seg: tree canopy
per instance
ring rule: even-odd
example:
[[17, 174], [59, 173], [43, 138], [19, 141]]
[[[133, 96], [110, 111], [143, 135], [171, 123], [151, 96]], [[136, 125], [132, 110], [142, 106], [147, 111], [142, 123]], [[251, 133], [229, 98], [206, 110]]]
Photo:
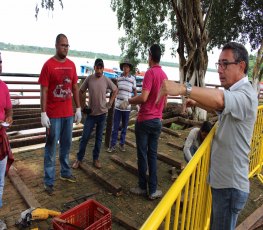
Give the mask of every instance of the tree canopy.
[[[154, 43], [159, 43], [164, 53], [165, 49], [165, 43], [167, 39], [171, 39], [173, 43], [172, 54], [175, 55], [178, 53], [180, 62], [180, 77], [181, 81], [191, 80], [196, 85], [202, 86], [208, 62], [207, 51], [217, 47], [219, 48], [227, 42], [235, 40], [245, 44], [249, 43], [252, 51], [258, 49], [262, 43], [263, 31], [263, 9], [262, 0], [193, 0], [127, 0], [111, 0], [111, 8], [117, 13], [118, 23], [118, 27], [124, 29], [125, 33], [125, 37], [120, 38], [119, 41], [124, 56], [128, 56], [135, 65], [140, 61], [139, 58], [144, 58], [150, 45]], [[50, 10], [54, 10], [54, 6], [55, 0], [41, 0], [41, 7]], [[63, 9], [63, 0], [57, 0], [61, 6]], [[36, 6], [36, 16], [40, 7]]]

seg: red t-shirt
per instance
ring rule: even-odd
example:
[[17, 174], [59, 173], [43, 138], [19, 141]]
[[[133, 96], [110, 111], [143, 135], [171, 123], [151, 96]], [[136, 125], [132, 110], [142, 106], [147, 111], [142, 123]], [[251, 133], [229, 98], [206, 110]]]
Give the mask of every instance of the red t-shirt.
[[0, 80], [0, 120], [5, 121], [5, 109], [10, 109], [12, 108], [12, 104], [11, 103], [9, 91], [7, 86], [4, 82]]
[[63, 62], [58, 61], [52, 57], [45, 63], [42, 69], [38, 82], [43, 86], [48, 87], [47, 104], [46, 108], [47, 116], [51, 118], [59, 118], [73, 116], [72, 97], [72, 86], [77, 83], [78, 78], [77, 76], [75, 64], [71, 60], [67, 59]]
[[164, 71], [163, 71], [159, 65], [156, 65], [146, 71], [143, 81], [142, 89], [148, 91], [149, 95], [147, 101], [141, 105], [138, 116], [138, 121], [141, 122], [139, 121], [149, 120], [157, 118], [162, 119], [162, 113], [165, 101], [165, 97], [162, 97], [158, 104], [157, 102], [156, 104], [156, 100], [162, 84], [163, 80], [168, 80], [167, 76]]

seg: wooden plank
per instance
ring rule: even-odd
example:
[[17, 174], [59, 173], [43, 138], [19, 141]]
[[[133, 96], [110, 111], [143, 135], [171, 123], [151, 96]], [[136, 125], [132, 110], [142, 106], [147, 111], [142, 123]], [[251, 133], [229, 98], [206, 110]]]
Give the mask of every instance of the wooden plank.
[[11, 166], [8, 173], [8, 176], [11, 181], [13, 185], [19, 193], [26, 203], [28, 207], [33, 208], [41, 207], [40, 203], [34, 198], [34, 194], [29, 190], [25, 184], [21, 179], [16, 170], [13, 166]]
[[[28, 146], [37, 144], [44, 143], [46, 142], [46, 138], [45, 131], [43, 134], [43, 132], [41, 133], [37, 133], [40, 135], [35, 135], [37, 134], [33, 133], [28, 136], [29, 135], [25, 135], [25, 137], [10, 138], [10, 144], [11, 148], [16, 148], [24, 146]], [[78, 137], [82, 135], [82, 129], [78, 129], [80, 130], [73, 130], [73, 137]]]
[[121, 193], [122, 189], [121, 185], [119, 185], [117, 181], [115, 181], [108, 173], [107, 175], [102, 172], [99, 170], [95, 169], [88, 165], [84, 163], [83, 162], [80, 166], [80, 170], [81, 168], [87, 175], [91, 176], [103, 186], [116, 196], [119, 196]]
[[162, 161], [173, 166], [174, 166], [179, 169], [182, 170], [184, 169], [184, 166], [182, 162], [178, 160], [173, 159], [172, 157], [164, 153], [160, 152], [157, 153], [157, 158]]
[[140, 228], [140, 227], [136, 221], [137, 220], [133, 220], [125, 215], [121, 212], [118, 212], [117, 214], [113, 216], [113, 220], [125, 228], [125, 229], [130, 230], [136, 230]]
[[109, 158], [113, 161], [119, 165], [124, 168], [128, 171], [137, 176], [138, 176], [138, 168], [137, 163], [129, 161], [123, 161], [120, 157], [116, 155], [113, 155]]
[[164, 132], [174, 136], [179, 137], [182, 135], [176, 131], [172, 130], [172, 129], [164, 127], [163, 126], [161, 130]]
[[250, 230], [255, 229], [254, 226], [255, 224], [256, 226], [257, 222], [260, 222], [262, 217], [263, 217], [263, 205], [260, 205], [262, 206], [257, 209], [236, 228], [236, 230]]
[[135, 133], [135, 131], [134, 127], [128, 127], [127, 129], [132, 132]]
[[164, 119], [162, 122], [163, 126], [164, 125], [172, 123], [178, 121], [178, 117], [172, 117], [174, 118]]
[[41, 118], [40, 116], [38, 117], [27, 119], [19, 119], [14, 121], [13, 125], [23, 125], [28, 124], [37, 123], [41, 124]]
[[7, 131], [9, 132], [14, 131], [29, 130], [27, 129], [41, 128], [42, 126], [40, 121], [36, 123], [24, 124], [15, 125], [15, 122], [10, 128], [9, 127]]
[[168, 145], [177, 149], [182, 150], [183, 150], [183, 148], [184, 146], [179, 144], [175, 142], [167, 142], [167, 146]]
[[19, 115], [14, 115], [13, 118], [14, 120], [23, 119], [34, 118], [38, 118], [39, 117], [40, 119], [41, 115], [39, 111], [38, 113], [31, 113], [25, 114], [27, 113]]
[[182, 117], [178, 117], [178, 122], [180, 122], [188, 125], [199, 126], [200, 127], [203, 123], [203, 121], [199, 121], [188, 119]]
[[131, 141], [126, 138], [125, 142], [128, 146], [132, 146], [130, 147], [136, 148], [136, 143], [132, 141]]

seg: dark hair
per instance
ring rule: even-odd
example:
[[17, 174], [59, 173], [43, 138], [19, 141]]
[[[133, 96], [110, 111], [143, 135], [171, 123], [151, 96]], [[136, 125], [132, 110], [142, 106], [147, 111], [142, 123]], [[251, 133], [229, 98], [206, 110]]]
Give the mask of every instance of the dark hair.
[[153, 61], [157, 63], [159, 63], [161, 58], [161, 49], [159, 45], [158, 44], [154, 44], [150, 47], [149, 52], [150, 56], [151, 55]]
[[234, 42], [229, 42], [223, 46], [222, 50], [231, 49], [233, 53], [235, 60], [235, 61], [239, 62], [244, 61], [246, 65], [245, 70], [244, 68], [244, 73], [247, 74], [249, 65], [248, 53], [246, 49], [242, 44]]
[[102, 59], [101, 58], [97, 58], [94, 63], [94, 67], [97, 66], [99, 66], [104, 67], [104, 63]]
[[200, 129], [201, 132], [204, 132], [209, 133], [212, 128], [212, 124], [208, 121], [204, 121]]
[[57, 45], [62, 37], [67, 38], [66, 35], [61, 33], [62, 34], [58, 34], [56, 38], [56, 43]]

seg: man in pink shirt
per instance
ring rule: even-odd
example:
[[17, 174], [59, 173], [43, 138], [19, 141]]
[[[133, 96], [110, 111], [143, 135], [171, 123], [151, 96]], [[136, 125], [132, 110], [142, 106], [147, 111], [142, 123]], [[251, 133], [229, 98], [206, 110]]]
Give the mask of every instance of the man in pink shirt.
[[[127, 104], [141, 104], [135, 128], [137, 150], [138, 176], [139, 181], [137, 186], [139, 187], [131, 188], [131, 193], [138, 195], [147, 195], [147, 186], [148, 188], [148, 196], [151, 201], [162, 196], [162, 191], [157, 189], [157, 158], [158, 140], [161, 132], [162, 122], [161, 123], [163, 109], [166, 103], [166, 98], [164, 98], [156, 105], [156, 100], [163, 81], [167, 80], [167, 76], [161, 68], [159, 64], [161, 56], [161, 47], [157, 44], [150, 46], [148, 60], [149, 68], [145, 74], [142, 87], [142, 93], [129, 99]], [[149, 170], [149, 178], [148, 182], [146, 177], [147, 167]]]
[[[12, 115], [12, 105], [11, 103], [9, 91], [6, 84], [2, 81], [0, 79], [0, 208], [1, 208], [3, 204], [2, 199], [3, 192], [6, 172], [12, 163], [14, 159], [11, 151], [8, 139], [6, 132], [6, 128], [13, 122]], [[7, 229], [5, 224], [1, 219], [0, 222], [0, 229]], [[2, 72], [2, 65], [1, 52], [0, 55], [0, 75]]]

